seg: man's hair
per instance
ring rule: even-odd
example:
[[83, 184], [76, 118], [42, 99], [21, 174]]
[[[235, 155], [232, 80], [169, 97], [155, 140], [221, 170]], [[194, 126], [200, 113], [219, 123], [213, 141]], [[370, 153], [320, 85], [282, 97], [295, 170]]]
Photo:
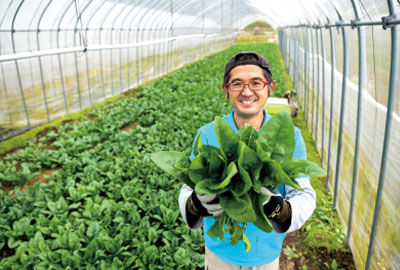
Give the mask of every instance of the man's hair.
[[235, 55], [229, 60], [225, 67], [224, 80], [224, 85], [227, 84], [230, 78], [231, 74], [231, 70], [237, 66], [242, 65], [255, 65], [260, 66], [263, 70], [263, 74], [265, 78], [266, 78], [268, 82], [272, 82], [274, 80], [273, 79], [269, 63], [263, 56], [255, 52], [249, 51], [245, 52], [242, 52]]

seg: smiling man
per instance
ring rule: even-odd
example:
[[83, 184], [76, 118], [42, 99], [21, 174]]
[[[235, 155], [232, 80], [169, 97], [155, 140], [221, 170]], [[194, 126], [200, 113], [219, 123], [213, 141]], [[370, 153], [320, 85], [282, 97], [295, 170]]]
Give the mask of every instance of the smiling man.
[[[183, 218], [191, 229], [196, 229], [203, 225], [206, 248], [205, 249], [205, 270], [220, 270], [227, 269], [231, 270], [244, 269], [279, 270], [279, 258], [286, 233], [299, 229], [311, 215], [315, 208], [316, 198], [315, 193], [309, 182], [309, 178], [296, 178], [303, 191], [284, 185], [280, 186], [272, 193], [266, 189], [261, 190], [265, 194], [270, 195], [269, 199], [264, 203], [264, 211], [274, 229], [271, 233], [267, 233], [259, 229], [252, 223], [248, 223], [246, 227], [246, 234], [251, 244], [251, 250], [246, 253], [243, 241], [234, 246], [230, 244], [229, 240], [222, 241], [208, 235], [208, 230], [223, 211], [215, 195], [205, 194], [197, 194], [185, 184], [181, 189], [179, 199], [180, 210]], [[224, 81], [222, 87], [233, 108], [232, 112], [223, 118], [232, 128], [236, 133], [247, 123], [259, 131], [271, 117], [265, 110], [264, 106], [269, 97], [273, 93], [276, 83], [273, 79], [269, 63], [263, 56], [254, 52], [242, 52], [232, 57], [225, 66]], [[202, 144], [206, 144], [219, 147], [214, 128], [214, 121], [199, 129], [196, 138], [201, 134]], [[295, 127], [295, 146], [293, 158], [300, 159], [306, 159], [306, 152], [304, 142], [299, 129]], [[225, 234], [225, 239], [229, 239], [229, 234]]]

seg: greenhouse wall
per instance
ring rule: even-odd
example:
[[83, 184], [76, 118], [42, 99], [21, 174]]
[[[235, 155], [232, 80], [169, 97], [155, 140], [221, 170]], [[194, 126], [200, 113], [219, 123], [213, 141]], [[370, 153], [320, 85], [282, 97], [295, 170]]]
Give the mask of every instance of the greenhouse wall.
[[[279, 34], [280, 45], [290, 74], [299, 93], [299, 99], [304, 111], [304, 116], [315, 143], [315, 149], [320, 153], [323, 167], [328, 170], [327, 186], [335, 197], [334, 204], [344, 227], [348, 232], [348, 240], [353, 253], [357, 269], [400, 269], [400, 216], [392, 211], [398, 206], [400, 165], [398, 154], [400, 150], [400, 80], [395, 80], [398, 74], [391, 74], [391, 64], [400, 62], [398, 55], [393, 58], [393, 46], [398, 46], [398, 40], [393, 43], [393, 31], [399, 33], [399, 26], [383, 29], [381, 17], [390, 15], [386, 5], [378, 5], [373, 9], [359, 11], [359, 21], [378, 21], [376, 26], [352, 26], [350, 21], [355, 19], [352, 5], [348, 6], [342, 3], [335, 6], [342, 18], [326, 16], [324, 24], [319, 20], [312, 23], [282, 28]], [[376, 234], [371, 252], [371, 232], [376, 225]], [[391, 131], [386, 128], [388, 114], [390, 117]], [[392, 111], [388, 113], [389, 99], [394, 105]], [[384, 142], [390, 141], [384, 154]], [[380, 208], [374, 212], [377, 203], [381, 203]], [[380, 188], [382, 198], [376, 198]], [[358, 162], [354, 163], [356, 151], [358, 156]], [[358, 44], [361, 36], [361, 54]], [[389, 91], [395, 92], [390, 100]], [[384, 158], [386, 168], [382, 166]], [[378, 219], [374, 220], [378, 210]], [[363, 32], [359, 37], [358, 30]], [[382, 187], [379, 182], [385, 182]]]
[[0, 140], [5, 140], [41, 124], [49, 122], [63, 115], [83, 109], [107, 98], [138, 86], [146, 82], [233, 45], [238, 31], [246, 21], [244, 14], [247, 8], [238, 0], [212, 1], [206, 0], [193, 2], [181, 1], [109, 1], [105, 0], [87, 1], [22, 1], [1, 1], [0, 12], [1, 45], [0, 50], [0, 101]]

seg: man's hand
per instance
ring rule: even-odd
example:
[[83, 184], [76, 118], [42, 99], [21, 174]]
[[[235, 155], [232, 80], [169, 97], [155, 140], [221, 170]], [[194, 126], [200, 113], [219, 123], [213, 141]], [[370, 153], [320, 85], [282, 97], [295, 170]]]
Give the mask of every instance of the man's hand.
[[283, 199], [281, 195], [270, 192], [267, 188], [263, 187], [261, 189], [261, 193], [265, 195], [269, 195], [268, 201], [264, 202], [264, 207], [263, 205], [265, 215], [270, 219], [280, 223], [284, 222], [289, 218], [291, 217], [291, 208], [289, 203], [287, 200]]
[[222, 214], [223, 212], [224, 211], [219, 203], [219, 200], [217, 199], [215, 194], [199, 194], [197, 195], [194, 191], [190, 197], [189, 196], [188, 203], [188, 209], [191, 214], [195, 214], [203, 216], [210, 217], [211, 216], [216, 217]]

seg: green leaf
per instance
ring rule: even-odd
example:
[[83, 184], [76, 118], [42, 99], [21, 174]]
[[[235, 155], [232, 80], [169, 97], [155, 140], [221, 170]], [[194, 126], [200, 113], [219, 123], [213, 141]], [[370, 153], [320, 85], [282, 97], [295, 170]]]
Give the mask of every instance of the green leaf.
[[[271, 119], [264, 125], [260, 132], [258, 139], [261, 147], [267, 145], [272, 148], [271, 158], [275, 160], [280, 163], [292, 159], [295, 144], [294, 131], [293, 123], [289, 114], [285, 111], [281, 111], [273, 115]], [[264, 149], [264, 151], [268, 153], [270, 149]]]
[[175, 262], [180, 266], [188, 265], [190, 262], [190, 258], [186, 252], [186, 250], [181, 247], [179, 247], [176, 252], [175, 252], [173, 257], [174, 257]]
[[[181, 167], [181, 169], [176, 168], [174, 165], [178, 163], [178, 166], [184, 166], [183, 165], [180, 160], [183, 159], [185, 154], [180, 152], [172, 151], [161, 151], [163, 152], [159, 152], [152, 154], [151, 158], [154, 163], [164, 171], [172, 176], [176, 179], [180, 180], [185, 183], [192, 188], [194, 188], [194, 184], [190, 180], [186, 173], [183, 172]], [[179, 160], [180, 162], [179, 164], [178, 162]]]
[[244, 231], [243, 233], [243, 239], [245, 247], [245, 251], [248, 252], [250, 250], [251, 246], [250, 242], [245, 233]]
[[220, 117], [216, 116], [214, 121], [215, 123], [215, 130], [218, 143], [223, 154], [229, 161], [233, 161], [237, 159], [238, 157], [237, 149], [239, 141], [239, 138], [235, 133], [228, 123]]
[[177, 179], [183, 178], [182, 177], [182, 172], [176, 168], [175, 168], [174, 164], [175, 165], [177, 161], [184, 157], [184, 153], [175, 151], [163, 151], [161, 152], [157, 152], [153, 154], [152, 153], [151, 159], [154, 163], [164, 171]]
[[197, 156], [199, 152], [199, 149], [202, 145], [202, 136], [200, 133], [196, 140], [194, 144], [193, 152], [194, 156]]
[[268, 176], [273, 182], [273, 186], [276, 187], [282, 184], [288, 185], [294, 188], [301, 190], [303, 190], [300, 186], [295, 179], [291, 179], [284, 171], [279, 163], [275, 161], [272, 161], [268, 163], [264, 163], [264, 166], [266, 166], [269, 173]]
[[259, 134], [258, 133], [252, 126], [246, 123], [244, 127], [243, 127], [238, 131], [237, 136], [239, 137], [240, 141], [244, 142], [247, 146], [254, 150], [256, 150], [256, 142]]
[[224, 227], [228, 219], [228, 215], [225, 213], [222, 214], [216, 218], [216, 220], [213, 225], [212, 225], [208, 231], [208, 235], [211, 237], [218, 237], [218, 240], [220, 240], [224, 241]]
[[235, 222], [232, 227], [231, 235], [230, 242], [232, 245], [236, 245], [238, 242], [238, 241], [243, 239], [244, 230], [243, 229], [237, 222]]
[[198, 182], [195, 187], [195, 192], [198, 194], [219, 194], [224, 192], [230, 189], [229, 185], [231, 181], [232, 177], [236, 175], [238, 171], [236, 166], [234, 162], [231, 162], [227, 168], [226, 166], [224, 173], [222, 174], [227, 176], [221, 181], [219, 179], [215, 179], [211, 178], [204, 179]]
[[281, 166], [282, 168], [285, 172], [290, 178], [295, 178], [303, 176], [324, 176], [326, 175], [326, 171], [321, 168], [320, 166], [313, 162], [312, 161], [296, 159], [292, 159], [292, 160], [284, 162]]
[[252, 206], [250, 198], [248, 194], [246, 193], [239, 197], [236, 196], [230, 192], [227, 192], [220, 195], [219, 199], [221, 206], [229, 216], [231, 218], [236, 221], [241, 222], [252, 222], [256, 220], [256, 215]]
[[238, 189], [238, 186], [234, 186], [232, 191], [236, 196], [240, 196], [243, 194], [248, 192], [253, 185], [255, 189], [259, 192], [261, 188], [261, 184], [259, 180], [261, 168], [262, 168], [262, 161], [258, 157], [255, 151], [247, 146], [242, 142], [240, 142], [240, 154], [238, 162], [239, 171], [242, 181]]
[[191, 181], [195, 184], [204, 179], [208, 178], [208, 164], [205, 153], [200, 153], [198, 156], [193, 159], [189, 168], [189, 172], [188, 174]]
[[99, 232], [100, 227], [98, 221], [94, 221], [90, 223], [87, 230], [87, 236], [91, 238], [97, 236]]
[[263, 208], [263, 203], [270, 197], [267, 195], [259, 194], [255, 193], [251, 193], [250, 195], [252, 203], [253, 208], [256, 214], [256, 220], [257, 221], [253, 222], [256, 227], [263, 231], [268, 233], [272, 231], [273, 228], [265, 214]]

